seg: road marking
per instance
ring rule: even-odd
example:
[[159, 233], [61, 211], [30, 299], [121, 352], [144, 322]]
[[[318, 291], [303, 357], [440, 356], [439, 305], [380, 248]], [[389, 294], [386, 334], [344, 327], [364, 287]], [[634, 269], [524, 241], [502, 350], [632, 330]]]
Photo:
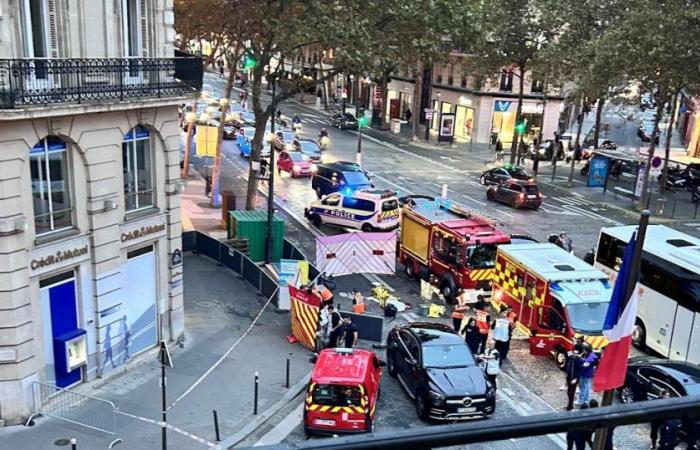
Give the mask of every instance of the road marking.
[[260, 440], [254, 444], [254, 447], [268, 445], [278, 444], [289, 435], [302, 420], [303, 414], [304, 403], [301, 403], [288, 415], [278, 423], [275, 427], [260, 438]]
[[157, 421], [152, 419], [141, 416], [136, 415], [117, 410], [115, 413], [137, 420], [156, 425], [162, 428], [163, 426], [182, 435], [190, 438], [207, 446], [211, 448], [218, 448], [218, 445], [203, 438], [183, 430], [170, 424], [165, 423], [161, 421]]

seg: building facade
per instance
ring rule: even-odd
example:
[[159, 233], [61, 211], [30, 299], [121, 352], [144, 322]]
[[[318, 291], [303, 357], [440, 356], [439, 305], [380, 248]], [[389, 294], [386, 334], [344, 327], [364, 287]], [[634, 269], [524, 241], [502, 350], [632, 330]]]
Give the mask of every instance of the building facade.
[[189, 101], [201, 82], [201, 62], [193, 58], [173, 58], [173, 0], [92, 0], [84, 3], [65, 0], [0, 0], [0, 175], [0, 423], [17, 424], [29, 415], [35, 382], [67, 388], [124, 368], [132, 358], [157, 346], [159, 340], [176, 340], [184, 333], [180, 208], [180, 133], [178, 125], [178, 105]]
[[[430, 126], [433, 132], [438, 133], [443, 115], [454, 114], [454, 137], [460, 142], [493, 143], [499, 138], [503, 143], [511, 143], [516, 119], [519, 85], [517, 72], [506, 68], [501, 73], [481, 84], [464, 69], [467, 55], [452, 52], [447, 63], [434, 65], [431, 76], [430, 90], [424, 89], [421, 116], [422, 122], [426, 108], [433, 111]], [[559, 123], [559, 116], [564, 99], [560, 92], [550, 88], [545, 99], [544, 82], [526, 71], [524, 86], [524, 97], [522, 111], [525, 124], [524, 141], [528, 143], [538, 136], [541, 128], [543, 139], [552, 139]], [[406, 109], [413, 109], [414, 82], [412, 74], [404, 70], [400, 70], [393, 74], [387, 90], [386, 118], [405, 118]]]

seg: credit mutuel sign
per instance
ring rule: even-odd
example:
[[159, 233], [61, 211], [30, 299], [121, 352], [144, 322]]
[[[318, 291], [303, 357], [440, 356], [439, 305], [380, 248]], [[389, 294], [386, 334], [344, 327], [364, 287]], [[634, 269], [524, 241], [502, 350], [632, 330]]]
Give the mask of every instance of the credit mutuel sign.
[[80, 236], [75, 238], [52, 245], [43, 246], [37, 249], [30, 251], [29, 258], [29, 267], [31, 275], [33, 276], [65, 267], [73, 266], [90, 258], [90, 248], [88, 236]]
[[163, 216], [155, 216], [136, 222], [125, 224], [120, 227], [120, 240], [122, 247], [132, 246], [139, 243], [153, 240], [154, 238], [158, 238], [166, 233], [166, 223]]
[[150, 235], [162, 232], [165, 230], [165, 223], [160, 224], [143, 226], [137, 229], [121, 233], [121, 242], [127, 242], [141, 238], [146, 237]]

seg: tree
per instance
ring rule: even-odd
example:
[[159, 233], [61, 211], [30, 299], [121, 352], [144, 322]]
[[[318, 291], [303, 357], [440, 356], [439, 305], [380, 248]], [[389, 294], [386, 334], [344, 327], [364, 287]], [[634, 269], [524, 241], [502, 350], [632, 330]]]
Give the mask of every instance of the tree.
[[[643, 191], [638, 204], [639, 209], [648, 207], [650, 201], [649, 182], [649, 171], [656, 147], [656, 138], [659, 134], [659, 127], [665, 104], [675, 98], [678, 92], [685, 87], [695, 91], [700, 85], [700, 72], [697, 68], [700, 57], [700, 45], [694, 35], [696, 30], [700, 28], [700, 9], [696, 0], [628, 0], [624, 16], [601, 37], [601, 58], [613, 62], [613, 67], [628, 80], [638, 82], [643, 90], [652, 93], [656, 101], [657, 109], [643, 177]], [[669, 153], [667, 149], [663, 170], [667, 172]]]
[[523, 123], [522, 108], [526, 73], [538, 65], [538, 61], [550, 45], [555, 42], [563, 27], [563, 16], [551, 13], [559, 0], [502, 0], [498, 2], [482, 2], [480, 14], [481, 40], [469, 46], [474, 57], [470, 58], [469, 71], [483, 79], [493, 79], [495, 74], [511, 74], [518, 79], [518, 98], [515, 124], [511, 149], [511, 164], [515, 163], [517, 149], [523, 129], [516, 125]]

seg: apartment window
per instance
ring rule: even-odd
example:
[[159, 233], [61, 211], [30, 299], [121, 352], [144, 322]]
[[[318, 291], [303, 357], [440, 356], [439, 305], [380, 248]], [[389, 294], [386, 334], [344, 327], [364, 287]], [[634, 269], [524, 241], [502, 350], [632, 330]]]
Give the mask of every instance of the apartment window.
[[534, 93], [542, 93], [544, 88], [544, 84], [542, 80], [538, 79], [533, 79], [531, 88], [531, 92]]
[[513, 71], [502, 71], [501, 74], [499, 91], [512, 92], [513, 82]]
[[30, 166], [35, 228], [38, 235], [72, 227], [72, 211], [69, 184], [69, 158], [66, 144], [59, 137], [49, 136], [41, 141], [30, 150]]
[[124, 56], [139, 57], [148, 57], [148, 33], [149, 29], [148, 24], [148, 1], [144, 0], [122, 0], [122, 27]]
[[153, 176], [150, 132], [144, 128], [139, 126], [134, 128], [125, 135], [122, 145], [123, 169], [125, 201], [126, 211], [133, 211], [153, 206], [153, 195], [154, 193], [152, 180]]

